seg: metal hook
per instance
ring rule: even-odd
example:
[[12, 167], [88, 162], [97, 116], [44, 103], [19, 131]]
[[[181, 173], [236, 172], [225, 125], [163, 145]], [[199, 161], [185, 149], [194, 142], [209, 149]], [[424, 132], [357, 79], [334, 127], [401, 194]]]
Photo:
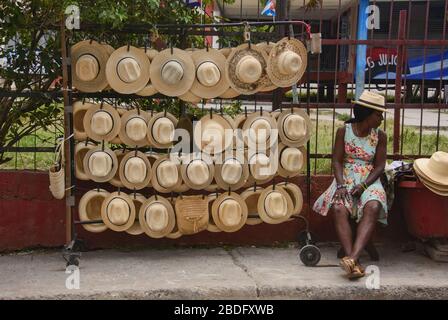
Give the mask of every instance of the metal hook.
[[118, 194], [119, 196], [121, 192], [121, 188], [119, 187], [118, 187]]
[[101, 146], [103, 153], [105, 150], [105, 142], [106, 141], [102, 140], [102, 148]]
[[212, 110], [214, 109], [210, 108], [210, 119], [213, 119], [213, 111]]
[[231, 193], [231, 188], [229, 185], [228, 190], [228, 194], [230, 197]]
[[246, 119], [248, 115], [247, 114], [247, 106], [245, 106], [244, 108], [244, 112]]
[[254, 187], [253, 192], [256, 192], [256, 187], [257, 185], [255, 181], [254, 183]]
[[263, 108], [261, 105], [260, 110], [260, 115], [261, 117], [263, 112]]
[[174, 53], [174, 49], [171, 41], [170, 44], [170, 52], [172, 56]]
[[127, 52], [131, 51], [130, 50], [130, 44], [128, 41], [127, 48]]

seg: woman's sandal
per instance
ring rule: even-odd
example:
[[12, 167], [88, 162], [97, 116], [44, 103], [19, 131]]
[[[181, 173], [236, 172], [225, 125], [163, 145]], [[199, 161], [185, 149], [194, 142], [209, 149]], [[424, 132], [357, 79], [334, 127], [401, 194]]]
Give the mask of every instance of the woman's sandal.
[[345, 272], [346, 272], [349, 279], [353, 279], [358, 278], [365, 276], [365, 272], [364, 270], [358, 262], [353, 259], [346, 256], [346, 257], [342, 258], [340, 262], [340, 265]]

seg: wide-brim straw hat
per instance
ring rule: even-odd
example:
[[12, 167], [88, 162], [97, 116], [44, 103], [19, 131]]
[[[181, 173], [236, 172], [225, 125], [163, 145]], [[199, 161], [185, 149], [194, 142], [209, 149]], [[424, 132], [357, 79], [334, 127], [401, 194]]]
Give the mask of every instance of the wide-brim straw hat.
[[152, 183], [153, 188], [157, 191], [163, 193], [168, 193], [172, 191], [177, 190], [181, 187], [182, 183], [182, 178], [180, 170], [180, 164], [176, 161], [171, 159], [169, 155], [159, 157], [154, 163], [152, 167], [153, 172]]
[[[135, 93], [138, 95], [148, 97], [146, 96], [151, 96], [157, 93], [157, 92], [156, 88], [152, 85], [151, 80], [150, 78], [149, 80], [145, 87], [141, 90]], [[156, 49], [146, 48], [141, 49], [144, 50], [145, 53], [148, 57], [150, 61], [150, 63], [153, 59], [158, 53], [158, 51]]]
[[84, 117], [83, 124], [86, 132], [89, 138], [96, 141], [106, 141], [110, 142], [117, 136], [120, 130], [121, 124], [121, 120], [119, 112], [115, 108], [108, 104], [103, 103], [101, 104], [95, 104], [90, 107], [87, 111]]
[[230, 148], [233, 144], [234, 128], [229, 120], [218, 114], [206, 114], [195, 124], [194, 131], [194, 142], [198, 149], [205, 153], [212, 154], [218, 154]]
[[151, 64], [150, 73], [150, 78], [153, 86], [162, 94], [173, 97], [180, 96], [188, 92], [192, 86], [195, 78], [195, 67], [192, 59], [190, 53], [176, 48], [169, 48], [158, 53], [154, 58]]
[[220, 157], [219, 161], [216, 161], [215, 166], [215, 180], [218, 187], [224, 190], [236, 190], [244, 186], [249, 176], [249, 172], [248, 163], [244, 153], [241, 158], [237, 153], [235, 149], [231, 154], [223, 153]]
[[[79, 218], [81, 222], [93, 221], [98, 220], [102, 220], [102, 206], [104, 202], [111, 194], [105, 190], [101, 189], [94, 189], [96, 190], [91, 190], [85, 193], [81, 198], [78, 206]], [[83, 228], [91, 232], [98, 233], [107, 230], [108, 226], [101, 222], [102, 223], [86, 224], [82, 224]]]
[[211, 99], [217, 97], [226, 92], [229, 87], [229, 82], [225, 74], [226, 58], [219, 50], [209, 48], [200, 50], [192, 52], [191, 57], [193, 60], [196, 70], [196, 75], [190, 91], [197, 96], [206, 99]]
[[[269, 77], [266, 77], [265, 80], [264, 86], [260, 88], [259, 92], [269, 92], [274, 90], [278, 87], [274, 84], [273, 84]], [[270, 52], [273, 47], [276, 44], [272, 42], [262, 42], [255, 45], [265, 51], [268, 57], [269, 57]]]
[[[122, 188], [124, 185], [120, 178], [119, 171], [118, 169], [115, 174], [109, 181], [109, 183], [116, 187]], [[116, 154], [117, 160], [117, 165], [119, 169], [123, 159], [126, 155], [127, 154], [126, 149], [122, 148], [124, 149], [115, 149], [114, 152]]]
[[176, 128], [178, 121], [175, 116], [167, 112], [160, 112], [153, 115], [148, 123], [148, 137], [151, 146], [158, 148], [168, 148], [172, 146]]
[[303, 147], [296, 148], [294, 147], [289, 147], [281, 143], [280, 143], [278, 147], [279, 148], [278, 175], [285, 178], [289, 178], [294, 177], [300, 174], [303, 168], [307, 161], [306, 156], [306, 149]]
[[125, 112], [121, 117], [121, 127], [119, 132], [119, 136], [122, 142], [127, 145], [130, 146], [144, 147], [150, 144], [148, 137], [148, 124], [150, 120], [151, 116], [148, 112], [141, 110], [133, 109]]
[[107, 47], [92, 40], [85, 40], [75, 44], [71, 48], [71, 53], [72, 65], [71, 70], [73, 86], [80, 91], [87, 92], [98, 92], [107, 88], [108, 84], [105, 71], [108, 59], [109, 59], [110, 55]]
[[416, 167], [418, 171], [422, 172], [427, 179], [431, 182], [442, 187], [448, 187], [448, 153], [441, 151], [437, 151], [429, 158], [424, 158], [416, 159], [414, 163], [414, 167]]
[[[227, 89], [224, 93], [219, 96], [219, 98], [226, 99], [231, 99], [236, 97], [240, 95], [240, 93], [236, 91], [231, 87], [230, 88], [230, 83]], [[229, 48], [222, 48], [218, 50], [225, 56], [226, 60], [227, 59], [233, 48]]]
[[88, 136], [84, 126], [84, 118], [86, 113], [88, 109], [94, 105], [91, 103], [80, 101], [76, 101], [73, 105], [73, 124], [74, 136], [75, 140], [81, 141], [86, 140]]
[[227, 59], [226, 66], [226, 75], [232, 88], [241, 94], [250, 95], [258, 92], [261, 88], [265, 87], [268, 82], [266, 70], [268, 58], [265, 51], [254, 45], [251, 45], [247, 44], [242, 44], [232, 50]]
[[78, 180], [88, 180], [90, 179], [86, 172], [84, 165], [84, 159], [87, 153], [87, 152], [96, 147], [96, 144], [89, 142], [85, 141], [87, 142], [80, 142], [76, 144], [74, 151], [75, 176]]
[[281, 186], [290, 196], [292, 200], [293, 206], [293, 210], [292, 215], [296, 216], [300, 214], [303, 208], [303, 195], [301, 189], [296, 184], [289, 182], [282, 182], [278, 184], [277, 185], [277, 186]]
[[277, 124], [275, 120], [269, 112], [264, 111], [260, 112], [258, 111], [250, 114], [246, 118], [242, 127], [243, 132], [242, 132], [244, 141], [247, 146], [251, 145], [259, 147], [268, 149], [269, 148], [278, 141]]
[[128, 234], [135, 235], [139, 235], [144, 233], [143, 229], [142, 228], [138, 219], [140, 209], [147, 199], [141, 194], [139, 193], [132, 193], [134, 194], [130, 195], [135, 207], [136, 217], [132, 226], [125, 230]]
[[[219, 195], [218, 192], [215, 192], [208, 195], [208, 210], [210, 214], [212, 211], [213, 202], [216, 200]], [[218, 232], [222, 232], [222, 231], [214, 222], [212, 217], [209, 221], [207, 228], [207, 231], [216, 233]]]
[[275, 176], [278, 168], [272, 158], [270, 152], [247, 152], [247, 158], [249, 170], [249, 176], [246, 183], [246, 186], [250, 186], [254, 184], [263, 184], [268, 182], [272, 180]]
[[[129, 111], [128, 110], [127, 108], [119, 107], [115, 107], [115, 108], [120, 116], [120, 125], [121, 123], [121, 118], [125, 112]], [[123, 144], [123, 141], [121, 139], [119, 133], [115, 138], [110, 141], [110, 143], [115, 144]]]
[[225, 232], [235, 232], [239, 230], [243, 227], [246, 222], [248, 214], [248, 209], [246, 204], [242, 197], [238, 194], [234, 192], [225, 192], [219, 196], [213, 202], [211, 211], [214, 223], [219, 229]]
[[116, 173], [118, 169], [118, 160], [116, 154], [112, 150], [108, 148], [103, 148], [102, 146], [98, 146], [95, 148], [93, 148], [87, 152], [84, 158], [83, 163], [84, 169], [86, 174], [89, 179], [98, 182], [106, 182], [112, 179]]
[[248, 209], [248, 217], [246, 221], [246, 224], [251, 225], [256, 225], [264, 222], [260, 218], [258, 212], [258, 201], [264, 189], [260, 187], [250, 187], [243, 192], [242, 191], [241, 196], [244, 201], [245, 202]]
[[300, 147], [305, 145], [310, 138], [311, 131], [312, 125], [309, 115], [304, 110], [297, 108], [282, 109], [284, 110], [278, 115], [277, 119], [278, 135], [281, 142], [285, 145], [292, 147]]
[[285, 37], [275, 44], [270, 51], [267, 66], [267, 72], [273, 84], [279, 87], [289, 87], [298, 82], [302, 77], [306, 69], [307, 63], [307, 51], [302, 42], [297, 39]]
[[108, 59], [106, 67], [106, 77], [111, 88], [117, 92], [124, 94], [132, 94], [140, 91], [146, 86], [149, 81], [150, 60], [143, 50], [139, 48], [131, 46], [123, 46], [114, 51]]
[[141, 207], [139, 213], [139, 218], [140, 224], [144, 232], [149, 236], [153, 238], [160, 238], [164, 237], [168, 235], [172, 232], [174, 228], [176, 223], [176, 219], [174, 209], [170, 201], [160, 195], [156, 195], [149, 198]]
[[125, 231], [131, 227], [134, 224], [136, 216], [136, 212], [134, 203], [130, 197], [126, 194], [122, 192], [113, 192], [105, 199], [102, 205], [101, 210], [101, 215], [103, 220], [107, 227], [114, 231], [120, 232]]
[[389, 112], [386, 108], [386, 101], [384, 96], [380, 94], [373, 92], [365, 90], [364, 90], [358, 100], [352, 100], [352, 103], [357, 105], [367, 107], [378, 111], [385, 112]]
[[265, 188], [259, 197], [257, 206], [259, 215], [262, 220], [267, 223], [272, 224], [278, 224], [286, 221], [290, 218], [293, 213], [294, 207], [292, 200], [289, 194], [280, 186], [274, 186], [272, 185]]
[[147, 156], [143, 153], [139, 151], [129, 151], [123, 158], [120, 164], [119, 173], [120, 179], [125, 187], [131, 190], [139, 190], [144, 188], [148, 186], [152, 176], [151, 164], [150, 163]]
[[448, 196], [448, 186], [444, 186], [434, 182], [433, 180], [429, 179], [429, 177], [422, 172], [418, 167], [414, 165], [414, 171], [416, 175], [420, 181], [422, 183], [431, 191], [439, 195], [444, 196]]
[[186, 185], [191, 189], [197, 190], [201, 190], [211, 185], [214, 177], [214, 165], [212, 159], [206, 154], [202, 154], [198, 155], [194, 154], [189, 154], [183, 162], [181, 166], [181, 172], [182, 178]]

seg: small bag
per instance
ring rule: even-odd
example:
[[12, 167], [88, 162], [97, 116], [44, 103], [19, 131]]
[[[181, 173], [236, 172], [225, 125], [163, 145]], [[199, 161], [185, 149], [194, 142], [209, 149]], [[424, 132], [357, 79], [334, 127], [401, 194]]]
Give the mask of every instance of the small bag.
[[63, 199], [65, 195], [65, 181], [64, 158], [64, 140], [62, 137], [58, 142], [55, 152], [55, 160], [53, 165], [49, 169], [49, 179], [50, 183], [49, 188], [54, 198], [59, 199]]
[[178, 229], [181, 234], [185, 235], [189, 235], [194, 234], [207, 229], [208, 224], [209, 220], [208, 203], [208, 198], [201, 195], [195, 196], [181, 196], [176, 199], [175, 207], [177, 222]]

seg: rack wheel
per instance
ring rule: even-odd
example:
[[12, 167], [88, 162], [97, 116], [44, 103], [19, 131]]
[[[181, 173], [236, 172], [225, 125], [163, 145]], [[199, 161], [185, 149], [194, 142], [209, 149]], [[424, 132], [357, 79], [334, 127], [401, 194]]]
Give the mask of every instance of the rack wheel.
[[307, 266], [316, 266], [319, 262], [321, 258], [321, 254], [319, 249], [317, 246], [309, 244], [310, 245], [306, 245], [300, 249], [299, 253], [299, 257], [303, 264]]
[[69, 266], [73, 265], [78, 267], [79, 265], [79, 257], [76, 255], [70, 255], [68, 258], [66, 265], [66, 267], [70, 267]]
[[315, 238], [314, 234], [309, 231], [305, 230], [299, 233], [297, 239], [299, 247], [301, 248], [309, 244], [315, 244]]

